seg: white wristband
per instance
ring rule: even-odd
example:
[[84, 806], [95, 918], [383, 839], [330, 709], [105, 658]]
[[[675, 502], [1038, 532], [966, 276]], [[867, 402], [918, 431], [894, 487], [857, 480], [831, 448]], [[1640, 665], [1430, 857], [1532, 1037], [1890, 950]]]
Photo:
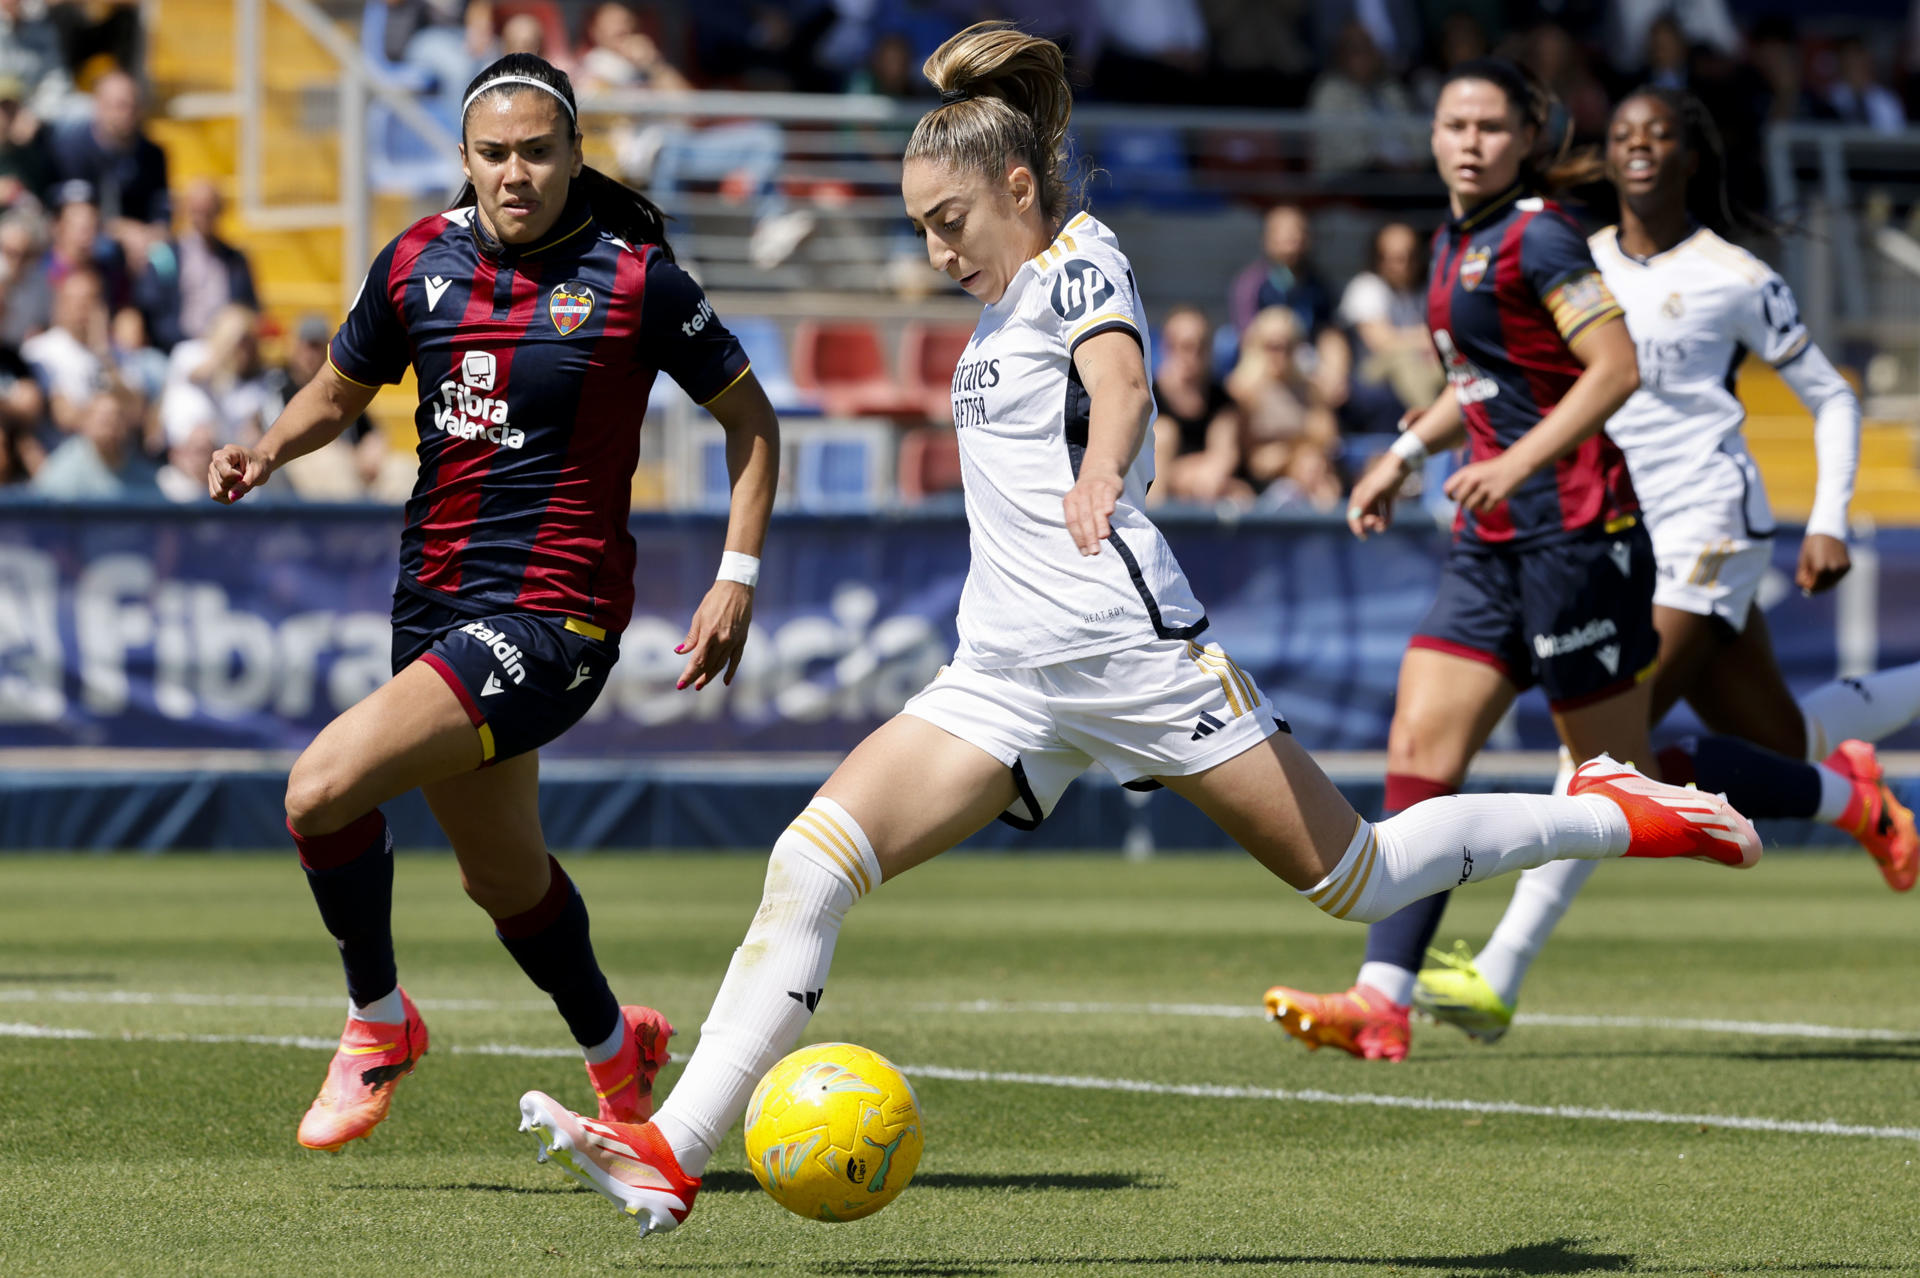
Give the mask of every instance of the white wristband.
[[733, 581], [751, 588], [757, 585], [761, 562], [758, 557], [739, 552], [724, 551], [715, 580]]
[[1388, 451], [1403, 461], [1410, 470], [1422, 466], [1429, 456], [1429, 450], [1427, 446], [1417, 434], [1410, 430], [1399, 435], [1390, 446]]

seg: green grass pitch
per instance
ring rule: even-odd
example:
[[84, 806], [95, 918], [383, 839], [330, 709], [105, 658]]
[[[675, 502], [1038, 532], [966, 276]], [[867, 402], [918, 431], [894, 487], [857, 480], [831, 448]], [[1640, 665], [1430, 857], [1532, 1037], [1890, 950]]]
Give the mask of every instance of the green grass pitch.
[[[687, 1225], [643, 1244], [608, 1204], [533, 1160], [532, 1138], [515, 1134], [517, 1095], [536, 1086], [581, 1106], [590, 1098], [563, 1029], [461, 894], [450, 858], [402, 856], [396, 891], [400, 972], [428, 1016], [434, 1047], [372, 1139], [331, 1157], [296, 1148], [293, 1128], [321, 1077], [341, 1017], [340, 974], [292, 857], [4, 858], [0, 877], [0, 1273], [13, 1274], [568, 1275], [623, 1272], [934, 1276], [1151, 1275], [1920, 1274], [1920, 900], [1892, 896], [1863, 856], [1780, 855], [1745, 875], [1693, 864], [1609, 866], [1596, 877], [1535, 972], [1523, 1012], [1545, 1017], [1486, 1049], [1438, 1027], [1417, 1027], [1411, 1061], [1395, 1067], [1306, 1052], [1254, 1013], [1268, 983], [1344, 987], [1358, 962], [1363, 930], [1326, 919], [1246, 860], [954, 856], [885, 887], [850, 916], [812, 1038], [857, 1040], [916, 1070], [928, 1137], [919, 1175], [897, 1203], [869, 1221], [829, 1227], [787, 1216], [754, 1188], [733, 1132]], [[757, 898], [761, 863], [747, 856], [572, 857], [616, 992], [669, 1013], [685, 1054]], [[1483, 940], [1507, 895], [1504, 883], [1464, 892], [1440, 935]], [[1459, 1109], [1399, 1109], [1355, 1096], [1471, 1101]], [[1658, 1120], [1662, 1115], [1759, 1118], [1757, 1129]]]

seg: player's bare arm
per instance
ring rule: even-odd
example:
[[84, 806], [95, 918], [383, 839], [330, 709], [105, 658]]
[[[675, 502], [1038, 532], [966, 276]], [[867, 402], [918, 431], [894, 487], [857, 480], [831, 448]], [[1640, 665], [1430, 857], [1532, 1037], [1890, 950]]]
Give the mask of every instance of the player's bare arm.
[[215, 451], [209, 465], [208, 485], [211, 499], [231, 505], [267, 481], [279, 466], [319, 449], [336, 438], [370, 406], [378, 388], [358, 384], [341, 375], [329, 362], [294, 396], [262, 439], [253, 448], [229, 444]]
[[[706, 406], [726, 432], [726, 453], [731, 483], [731, 504], [725, 550], [758, 558], [764, 545], [778, 478], [779, 430], [777, 416], [758, 381], [749, 373]], [[717, 580], [697, 608], [687, 634], [675, 651], [688, 657], [675, 687], [703, 689], [717, 675], [729, 685], [741, 661], [751, 621], [754, 587], [737, 581]]]
[[1074, 354], [1074, 364], [1091, 399], [1087, 446], [1077, 481], [1063, 500], [1068, 530], [1083, 555], [1098, 555], [1101, 543], [1111, 532], [1110, 518], [1124, 487], [1124, 477], [1144, 442], [1153, 404], [1140, 344], [1130, 332], [1105, 331], [1083, 342]]
[[1500, 456], [1463, 467], [1449, 478], [1444, 491], [1451, 499], [1475, 513], [1485, 513], [1506, 500], [1524, 480], [1602, 430], [1608, 418], [1639, 388], [1640, 380], [1634, 346], [1624, 321], [1615, 317], [1592, 326], [1570, 343], [1570, 351], [1586, 368], [1560, 403]]
[[1375, 458], [1354, 487], [1349, 500], [1346, 522], [1355, 536], [1363, 540], [1370, 534], [1385, 531], [1391, 524], [1393, 500], [1416, 467], [1410, 457], [1458, 445], [1465, 437], [1464, 421], [1453, 387], [1447, 386], [1430, 406], [1414, 416], [1401, 437], [1409, 443], [1399, 445]]

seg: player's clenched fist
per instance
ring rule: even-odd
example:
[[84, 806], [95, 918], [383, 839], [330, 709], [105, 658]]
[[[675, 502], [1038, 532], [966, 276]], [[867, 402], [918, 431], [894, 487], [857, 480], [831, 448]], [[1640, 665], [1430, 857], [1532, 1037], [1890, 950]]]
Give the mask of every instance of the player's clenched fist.
[[272, 471], [271, 464], [254, 451], [238, 445], [227, 445], [215, 451], [209, 464], [208, 485], [211, 499], [231, 505], [252, 490], [266, 483]]

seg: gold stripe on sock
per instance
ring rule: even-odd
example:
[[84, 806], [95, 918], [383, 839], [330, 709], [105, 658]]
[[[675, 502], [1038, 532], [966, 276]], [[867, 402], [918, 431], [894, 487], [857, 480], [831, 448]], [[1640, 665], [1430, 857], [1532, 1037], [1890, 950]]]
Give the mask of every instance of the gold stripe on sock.
[[862, 894], [871, 891], [873, 885], [857, 840], [849, 833], [843, 825], [826, 810], [811, 805], [802, 815], [811, 817], [827, 826], [831, 833], [838, 836], [838, 841], [851, 858], [860, 878]]
[[1368, 843], [1354, 874], [1349, 877], [1348, 888], [1325, 908], [1333, 917], [1344, 919], [1358, 903], [1370, 881], [1378, 855], [1378, 835], [1370, 829]]
[[788, 832], [797, 834], [815, 845], [840, 869], [849, 882], [857, 887], [857, 883], [844, 858], [844, 854], [831, 844], [829, 839], [802, 825], [800, 819], [796, 819], [788, 828]]
[[799, 828], [820, 840], [824, 839], [857, 895], [864, 895], [870, 888], [870, 883], [862, 866], [857, 848], [817, 809], [809, 807], [796, 817], [791, 828]]
[[[1309, 901], [1318, 906], [1325, 899], [1337, 893], [1343, 884], [1347, 882], [1349, 876], [1342, 876], [1331, 882], [1327, 882], [1316, 888], [1304, 893]], [[1356, 814], [1354, 834], [1349, 837], [1348, 847], [1350, 848], [1363, 823], [1363, 819]], [[1340, 868], [1336, 865], [1336, 871]]]

